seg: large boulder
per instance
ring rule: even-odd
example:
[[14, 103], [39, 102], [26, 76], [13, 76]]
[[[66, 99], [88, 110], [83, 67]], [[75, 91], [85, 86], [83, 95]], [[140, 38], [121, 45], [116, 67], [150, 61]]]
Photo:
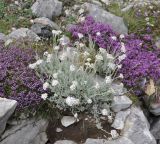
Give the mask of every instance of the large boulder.
[[86, 9], [89, 13], [89, 15], [93, 17], [96, 21], [108, 24], [113, 28], [113, 30], [121, 34], [126, 34], [128, 33], [128, 29], [127, 29], [126, 25], [125, 25], [122, 17], [119, 17], [109, 12], [108, 12], [100, 7], [100, 6], [94, 4], [88, 3], [84, 3], [82, 6], [82, 8]]
[[13, 31], [8, 35], [7, 36], [7, 40], [13, 39], [14, 40], [24, 39], [30, 41], [36, 41], [40, 40], [39, 36], [32, 31], [27, 28], [21, 28]]
[[44, 17], [40, 17], [42, 18], [37, 18], [33, 20], [33, 24], [34, 23], [31, 28], [31, 30], [37, 34], [38, 36], [46, 38], [51, 38], [53, 36], [52, 32], [53, 28], [54, 30], [58, 30], [60, 29], [58, 25], [49, 19]]
[[0, 98], [0, 135], [4, 132], [6, 125], [7, 122], [10, 117], [13, 113], [17, 105], [17, 102], [15, 100], [11, 100], [3, 98]]
[[2, 33], [0, 33], [0, 41], [5, 41], [6, 37], [6, 35]]
[[31, 8], [32, 9], [32, 13], [36, 15], [38, 17], [45, 17], [51, 19], [54, 17], [59, 16], [61, 14], [62, 10], [62, 2], [61, 2], [57, 0], [37, 0], [33, 5]]
[[[85, 144], [156, 144], [156, 141], [152, 134], [151, 134], [149, 130], [150, 126], [146, 118], [143, 113], [143, 112], [140, 108], [136, 107], [132, 107], [130, 110], [126, 111], [125, 112], [125, 118], [120, 118], [120, 120], [124, 120], [126, 118], [125, 122], [124, 127], [121, 132], [121, 137], [115, 140], [109, 140], [111, 141], [104, 139], [90, 139], [90, 138], [86, 140]], [[158, 126], [154, 133], [156, 137], [156, 134], [158, 131], [159, 126]], [[160, 123], [156, 123], [159, 125], [160, 125]], [[119, 115], [118, 117], [120, 117], [120, 112]]]
[[0, 143], [3, 144], [44, 144], [48, 141], [47, 136], [45, 131], [46, 131], [48, 125], [48, 121], [41, 119], [40, 120], [30, 119], [32, 120], [28, 120], [18, 121], [17, 125], [14, 125], [3, 134], [0, 140], [1, 141]]
[[149, 132], [150, 126], [145, 116], [144, 115], [144, 114], [140, 108], [136, 107], [132, 107], [131, 109], [131, 113], [128, 117], [126, 121], [125, 126], [122, 132], [122, 135], [125, 137], [129, 138], [133, 143], [138, 144], [156, 144], [155, 138], [153, 136], [150, 132], [150, 130]]

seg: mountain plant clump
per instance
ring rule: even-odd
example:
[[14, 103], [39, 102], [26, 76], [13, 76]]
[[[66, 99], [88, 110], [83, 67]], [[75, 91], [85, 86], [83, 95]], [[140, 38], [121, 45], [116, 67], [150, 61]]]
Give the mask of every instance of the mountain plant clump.
[[[113, 87], [113, 82], [117, 79], [123, 76], [115, 77], [114, 75], [119, 67], [119, 65], [115, 63], [115, 57], [108, 53], [102, 48], [94, 55], [95, 50], [90, 40], [88, 49], [85, 48], [86, 46], [79, 43], [78, 42], [76, 48], [68, 47], [62, 43], [54, 47], [53, 53], [49, 54], [49, 53], [45, 51], [43, 59], [38, 59], [38, 61], [29, 65], [30, 69], [35, 69], [39, 74], [41, 79], [47, 78], [44, 80], [43, 89], [48, 91], [49, 89], [50, 93], [45, 93], [41, 95], [42, 99], [49, 102], [52, 105], [61, 111], [62, 113], [66, 111], [73, 115], [77, 117], [78, 113], [86, 113], [91, 114], [98, 120], [100, 115], [108, 116], [111, 112], [110, 111], [111, 104], [114, 96], [117, 95]], [[120, 84], [121, 93], [123, 90], [123, 85], [121, 82]], [[64, 35], [60, 40], [61, 43], [64, 37]], [[102, 74], [102, 77], [99, 76]]]
[[77, 40], [78, 38], [79, 33], [84, 35], [85, 39], [91, 37], [92, 40], [100, 47], [106, 49], [107, 52], [112, 54], [117, 55], [122, 48], [126, 51], [126, 55], [125, 59], [121, 61], [122, 66], [120, 70], [118, 71], [122, 73], [124, 77], [123, 81], [126, 86], [134, 90], [138, 95], [142, 93], [141, 87], [142, 88], [144, 88], [145, 84], [147, 83], [149, 79], [152, 79], [156, 81], [160, 78], [160, 61], [158, 57], [159, 53], [155, 46], [153, 44], [152, 37], [149, 35], [143, 35], [137, 36], [134, 34], [124, 35], [122, 34], [120, 35], [114, 32], [111, 27], [105, 24], [103, 24], [99, 22], [95, 22], [93, 18], [91, 17], [86, 17], [85, 21], [82, 22], [70, 28], [69, 32], [70, 31], [73, 37], [73, 38]]
[[28, 64], [35, 60], [35, 54], [32, 49], [21, 49], [13, 46], [8, 48], [4, 47], [3, 43], [0, 43], [0, 97], [3, 97], [15, 100], [19, 103], [18, 104], [17, 110], [23, 110], [26, 108], [34, 108], [39, 105], [41, 101], [41, 96], [40, 98], [41, 93], [43, 93], [42, 83], [36, 75], [34, 71], [30, 69], [29, 70]]

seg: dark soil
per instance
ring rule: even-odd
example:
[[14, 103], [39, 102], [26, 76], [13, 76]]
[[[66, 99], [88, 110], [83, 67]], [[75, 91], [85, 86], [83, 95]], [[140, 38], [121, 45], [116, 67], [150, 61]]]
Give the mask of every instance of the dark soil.
[[[90, 118], [82, 117], [80, 121], [66, 128], [62, 126], [60, 120], [56, 122], [50, 122], [47, 131], [48, 138], [49, 140], [49, 144], [54, 144], [55, 141], [60, 140], [71, 140], [77, 142], [79, 144], [81, 144], [85, 142], [87, 138], [97, 138], [108, 139], [106, 138], [111, 137], [110, 132], [113, 128], [111, 128], [111, 124], [106, 121], [108, 120], [101, 120], [102, 125], [104, 129], [106, 132], [103, 131], [98, 129], [97, 128], [95, 124], [95, 120], [93, 118], [89, 117]], [[56, 128], [60, 128], [64, 131], [60, 132], [56, 132]]]

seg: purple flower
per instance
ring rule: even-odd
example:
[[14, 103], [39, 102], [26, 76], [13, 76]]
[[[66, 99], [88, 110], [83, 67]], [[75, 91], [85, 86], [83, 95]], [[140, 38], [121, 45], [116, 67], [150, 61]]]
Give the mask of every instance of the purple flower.
[[35, 52], [31, 49], [22, 49], [14, 47], [6, 48], [4, 47], [3, 43], [0, 43], [0, 97], [5, 97], [7, 98], [16, 100], [18, 103], [18, 109], [23, 109], [29, 107], [33, 107], [38, 106], [38, 105], [41, 101], [41, 93], [43, 92], [42, 83], [36, 75], [34, 71], [28, 68], [29, 64], [35, 61], [34, 56], [35, 58]]
[[[85, 37], [85, 39], [89, 39], [89, 35], [92, 39], [98, 46], [103, 48], [110, 52], [114, 52], [114, 53], [120, 50], [121, 45], [121, 41], [123, 41], [125, 45], [126, 50], [126, 55], [127, 55], [126, 59], [122, 61], [122, 67], [119, 72], [123, 74], [124, 75], [124, 79], [123, 81], [126, 86], [134, 89], [136, 93], [140, 94], [140, 84], [145, 78], [148, 80], [153, 78], [156, 82], [160, 77], [160, 60], [158, 56], [160, 55], [160, 50], [156, 50], [158, 49], [153, 44], [152, 38], [149, 34], [139, 36], [134, 34], [130, 34], [125, 36], [125, 38], [121, 39], [119, 37], [116, 32], [115, 33], [109, 25], [108, 25], [97, 22], [96, 23], [92, 17], [87, 17], [85, 21], [76, 25], [69, 29], [69, 30], [72, 34], [73, 38], [77, 39], [77, 35], [78, 33], [82, 33]], [[96, 34], [98, 31], [98, 37]]]

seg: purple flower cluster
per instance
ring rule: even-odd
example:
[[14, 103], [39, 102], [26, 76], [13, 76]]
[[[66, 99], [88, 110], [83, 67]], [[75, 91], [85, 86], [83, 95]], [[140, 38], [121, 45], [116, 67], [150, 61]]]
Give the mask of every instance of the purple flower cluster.
[[34, 107], [38, 105], [41, 101], [41, 93], [43, 92], [42, 83], [36, 75], [33, 70], [29, 69], [28, 67], [29, 63], [31, 63], [36, 60], [34, 58], [35, 54], [32, 49], [22, 49], [14, 47], [6, 48], [4, 47], [3, 43], [0, 43], [0, 97], [3, 97], [13, 99], [17, 101], [18, 103], [18, 109], [24, 109], [30, 107]]
[[125, 45], [127, 49], [127, 57], [122, 63], [122, 67], [120, 71], [124, 76], [124, 82], [127, 86], [137, 88], [135, 87], [139, 88], [139, 86], [143, 87], [145, 83], [143, 83], [151, 78], [155, 80], [156, 82], [160, 77], [160, 60], [158, 57], [158, 51], [154, 50], [154, 46], [151, 43], [152, 38], [151, 37], [146, 35], [142, 37], [143, 36], [139, 37], [134, 35], [130, 35], [126, 37], [125, 41]]
[[[77, 25], [72, 26], [69, 30], [72, 34], [72, 35], [74, 38], [78, 38], [78, 33], [82, 33], [87, 38], [91, 37], [91, 38], [99, 47], [103, 48], [107, 48], [112, 47], [112, 51], [114, 47], [115, 52], [120, 46], [120, 42], [116, 40], [113, 39], [114, 36], [117, 36], [116, 31], [115, 33], [109, 25], [98, 22], [95, 22], [93, 18], [89, 16], [87, 17], [86, 17], [85, 21]], [[101, 34], [98, 34], [99, 33]]]
[[[69, 31], [71, 32], [73, 37], [76, 38], [78, 37], [78, 33], [81, 33], [88, 38], [89, 34], [92, 39], [98, 46], [106, 49], [107, 50], [117, 51], [119, 48], [119, 51], [121, 47], [120, 45], [122, 41], [125, 45], [126, 49], [126, 55], [127, 55], [126, 59], [122, 61], [122, 67], [120, 71], [124, 76], [124, 82], [129, 88], [133, 88], [137, 91], [145, 80], [147, 80], [151, 78], [155, 80], [159, 79], [160, 77], [160, 60], [158, 57], [159, 53], [156, 49], [154, 45], [152, 43], [152, 37], [149, 35], [145, 35], [137, 36], [134, 34], [126, 35], [124, 39], [119, 38], [119, 35], [114, 32], [110, 26], [97, 22], [96, 23], [92, 17], [87, 17], [85, 21], [77, 25], [72, 27]], [[116, 40], [112, 38], [113, 36], [117, 36]], [[97, 35], [97, 32], [100, 32], [100, 35]]]

